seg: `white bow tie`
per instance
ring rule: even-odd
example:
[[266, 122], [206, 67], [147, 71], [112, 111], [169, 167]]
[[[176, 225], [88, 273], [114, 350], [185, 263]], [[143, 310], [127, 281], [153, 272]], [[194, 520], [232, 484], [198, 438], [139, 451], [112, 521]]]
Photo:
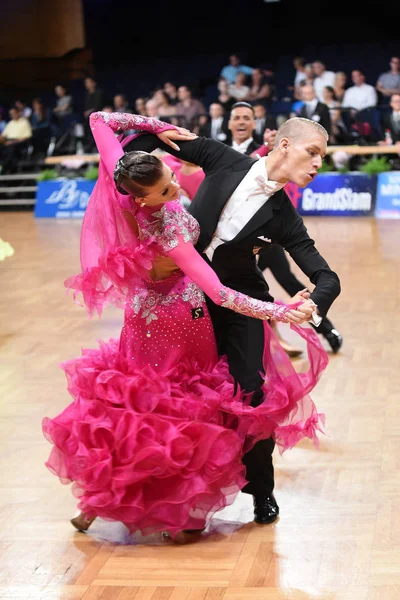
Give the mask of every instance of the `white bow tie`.
[[255, 179], [258, 185], [257, 191], [256, 189], [254, 193], [256, 195], [261, 194], [265, 194], [268, 196], [270, 196], [277, 191], [283, 187], [283, 185], [273, 181], [268, 180], [262, 175], [258, 175]]

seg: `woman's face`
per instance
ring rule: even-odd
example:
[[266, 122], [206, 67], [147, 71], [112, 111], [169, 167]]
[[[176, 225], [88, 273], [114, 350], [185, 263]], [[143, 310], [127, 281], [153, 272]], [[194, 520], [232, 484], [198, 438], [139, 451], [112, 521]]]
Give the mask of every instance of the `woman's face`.
[[175, 173], [163, 162], [163, 173], [159, 180], [152, 186], [146, 189], [147, 193], [143, 198], [135, 198], [135, 202], [140, 206], [143, 202], [147, 206], [157, 206], [175, 200], [179, 198], [180, 185], [177, 183]]

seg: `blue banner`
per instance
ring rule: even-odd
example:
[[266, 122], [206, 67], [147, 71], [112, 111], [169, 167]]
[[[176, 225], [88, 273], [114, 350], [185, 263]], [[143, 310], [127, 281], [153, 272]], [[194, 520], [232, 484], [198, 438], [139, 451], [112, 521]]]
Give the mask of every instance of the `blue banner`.
[[83, 179], [57, 179], [42, 182], [38, 182], [36, 197], [35, 212], [35, 217], [76, 218], [83, 218], [91, 194], [96, 182]]
[[375, 214], [377, 218], [385, 218], [400, 219], [400, 171], [392, 171], [388, 172], [380, 173], [378, 177], [376, 209]]
[[305, 189], [291, 183], [284, 187], [299, 214], [306, 216], [324, 215], [343, 216], [361, 216], [374, 214], [377, 180], [377, 176], [370, 176], [363, 173], [320, 173]]

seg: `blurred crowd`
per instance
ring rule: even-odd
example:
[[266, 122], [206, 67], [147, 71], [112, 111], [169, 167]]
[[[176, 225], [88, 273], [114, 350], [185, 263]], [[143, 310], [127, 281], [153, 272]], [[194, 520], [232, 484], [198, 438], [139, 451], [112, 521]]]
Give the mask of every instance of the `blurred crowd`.
[[[273, 143], [273, 132], [290, 116], [300, 116], [315, 120], [325, 127], [330, 136], [330, 145], [357, 144], [400, 145], [400, 57], [390, 57], [389, 69], [378, 75], [376, 82], [367, 82], [362, 70], [355, 68], [349, 73], [333, 71], [319, 59], [308, 62], [302, 57], [293, 57], [293, 80], [283, 89], [276, 86], [276, 73], [260, 65], [252, 66], [243, 64], [239, 56], [232, 53], [228, 62], [215, 77], [215, 84], [206, 98], [184, 83], [167, 81], [161, 86], [149, 91], [148, 95], [132, 99], [117, 90], [104, 90], [93, 77], [87, 77], [82, 81], [83, 109], [64, 84], [55, 85], [53, 105], [49, 106], [40, 98], [16, 99], [11, 108], [0, 107], [0, 165], [3, 174], [17, 172], [21, 161], [26, 160], [39, 163], [46, 156], [90, 153], [97, 152], [88, 124], [90, 114], [95, 111], [124, 112], [154, 117], [191, 129], [197, 133], [231, 145], [235, 143], [230, 125], [230, 110], [237, 101], [249, 103], [254, 109], [254, 141]], [[340, 154], [335, 157], [338, 165], [347, 158]]]

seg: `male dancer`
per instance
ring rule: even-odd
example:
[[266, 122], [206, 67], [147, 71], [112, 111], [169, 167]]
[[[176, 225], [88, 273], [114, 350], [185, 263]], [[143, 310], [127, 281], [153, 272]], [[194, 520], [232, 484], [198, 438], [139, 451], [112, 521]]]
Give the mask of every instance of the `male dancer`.
[[[191, 141], [179, 142], [179, 151], [150, 134], [143, 134], [125, 146], [126, 151], [137, 150], [153, 151], [157, 147], [203, 168], [205, 177], [188, 209], [200, 224], [200, 235], [196, 248], [209, 262], [223, 284], [261, 300], [272, 301], [268, 286], [257, 264], [255, 253], [273, 243], [283, 246], [315, 286], [310, 298], [298, 308], [304, 314], [298, 322], [304, 322], [313, 318], [316, 325], [320, 322], [340, 292], [339, 279], [316, 249], [303, 223], [283, 189], [288, 180], [304, 187], [315, 177], [325, 155], [328, 135], [318, 123], [304, 118], [293, 118], [285, 122], [278, 130], [273, 150], [264, 158], [258, 159], [247, 156], [217, 141], [199, 137]], [[256, 406], [262, 401], [264, 329], [261, 321], [238, 314], [210, 303], [209, 307], [220, 352], [227, 356], [231, 373], [243, 390], [253, 393], [252, 405]], [[248, 483], [242, 491], [253, 495], [255, 519], [260, 524], [272, 523], [280, 512], [274, 496], [273, 439], [259, 441], [243, 458]], [[161, 138], [174, 140], [175, 131], [160, 133]]]

